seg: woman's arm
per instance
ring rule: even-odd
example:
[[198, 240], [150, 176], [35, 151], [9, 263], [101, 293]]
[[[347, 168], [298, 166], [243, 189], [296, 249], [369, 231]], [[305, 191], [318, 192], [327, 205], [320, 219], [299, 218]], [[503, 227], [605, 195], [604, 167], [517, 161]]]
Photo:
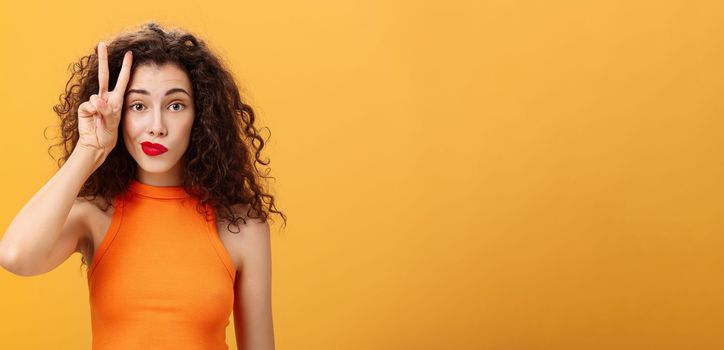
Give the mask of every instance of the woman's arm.
[[54, 176], [36, 193], [18, 213], [8, 227], [0, 242], [0, 263], [4, 268], [13, 273], [26, 276], [41, 274], [58, 265], [59, 256], [64, 260], [77, 250], [78, 241], [84, 237], [85, 232], [81, 232], [81, 215], [71, 215], [72, 220], [68, 220], [70, 212], [83, 184], [104, 159], [104, 153], [100, 150], [81, 147], [76, 147], [67, 160]]
[[74, 203], [84, 183], [103, 162], [117, 143], [118, 131], [126, 87], [129, 80], [132, 64], [132, 55], [130, 51], [125, 53], [121, 69], [113, 91], [108, 91], [108, 82], [109, 70], [106, 43], [100, 42], [97, 49], [97, 57], [99, 92], [90, 96], [88, 100], [79, 105], [77, 115], [79, 137], [75, 146], [67, 161], [59, 170], [31, 199], [14, 218], [0, 241], [0, 264], [11, 272], [22, 275], [31, 275], [43, 273], [56, 266], [78, 249], [78, 242], [85, 234], [83, 226], [83, 212]]
[[242, 266], [238, 267], [235, 282], [234, 320], [237, 349], [242, 350], [275, 350], [271, 298], [271, 255], [270, 232], [268, 222], [263, 223], [256, 219], [247, 219], [247, 224], [242, 226], [241, 232], [234, 237], [232, 246], [242, 257]]

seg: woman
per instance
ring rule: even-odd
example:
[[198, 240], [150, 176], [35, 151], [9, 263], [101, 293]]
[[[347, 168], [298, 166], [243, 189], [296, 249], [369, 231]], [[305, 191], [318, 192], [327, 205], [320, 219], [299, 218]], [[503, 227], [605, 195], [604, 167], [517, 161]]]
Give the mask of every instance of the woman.
[[52, 270], [77, 251], [82, 255], [81, 265], [87, 265], [94, 349], [226, 349], [225, 332], [232, 311], [238, 349], [274, 349], [271, 303], [271, 257], [268, 218], [270, 212], [286, 216], [274, 208], [274, 197], [263, 190], [255, 163], [268, 164], [258, 159], [264, 144], [255, 127], [253, 109], [243, 102], [232, 75], [199, 37], [178, 28], [168, 32], [155, 22], [147, 22], [138, 31], [121, 34], [108, 44], [99, 43], [95, 52], [75, 63], [61, 103], [53, 108], [61, 120], [63, 156], [58, 160], [60, 169], [19, 212], [0, 241], [0, 261], [7, 270], [22, 276], [38, 275]]

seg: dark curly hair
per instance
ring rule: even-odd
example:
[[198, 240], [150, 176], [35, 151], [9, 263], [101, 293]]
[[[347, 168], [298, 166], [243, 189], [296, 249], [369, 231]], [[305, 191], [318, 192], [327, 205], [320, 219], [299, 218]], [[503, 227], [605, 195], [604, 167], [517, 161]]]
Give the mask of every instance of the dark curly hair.
[[[188, 149], [183, 157], [183, 187], [199, 199], [197, 209], [209, 221], [209, 215], [204, 208], [207, 203], [218, 211], [218, 216], [237, 227], [239, 218], [246, 224], [246, 218], [258, 218], [265, 223], [271, 212], [282, 215], [286, 227], [286, 216], [275, 208], [273, 196], [265, 191], [262, 180], [268, 178], [269, 168], [263, 174], [256, 163], [266, 166], [270, 162], [259, 159], [265, 143], [254, 124], [255, 118], [253, 108], [242, 100], [235, 78], [221, 61], [199, 37], [178, 27], [165, 30], [157, 21], [147, 21], [134, 31], [122, 33], [107, 43], [109, 72], [108, 87], [115, 86], [125, 52], [131, 50], [133, 54], [132, 69], [143, 64], [176, 64], [186, 71], [192, 84], [195, 112]], [[93, 52], [70, 65], [71, 75], [57, 105], [52, 108], [60, 119], [60, 141], [49, 148], [48, 153], [55, 147], [60, 147], [62, 155], [57, 160], [58, 168], [62, 167], [74, 149], [79, 138], [78, 125], [78, 106], [99, 91], [97, 46]], [[107, 210], [116, 195], [124, 193], [136, 171], [137, 164], [123, 144], [122, 128], [118, 127], [118, 142], [100, 167], [89, 177], [82, 187], [78, 196], [93, 200], [98, 196], [105, 200]], [[247, 208], [245, 217], [235, 215], [237, 205]], [[81, 266], [88, 264], [82, 256]], [[126, 114], [124, 107], [121, 118]]]

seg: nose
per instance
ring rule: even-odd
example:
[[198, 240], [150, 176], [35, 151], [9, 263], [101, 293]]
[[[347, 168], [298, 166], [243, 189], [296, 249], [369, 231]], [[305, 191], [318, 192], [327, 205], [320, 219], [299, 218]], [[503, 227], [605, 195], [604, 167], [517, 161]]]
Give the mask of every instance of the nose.
[[151, 136], [157, 136], [166, 135], [167, 132], [163, 118], [163, 114], [159, 106], [153, 110], [151, 123], [149, 127], [148, 132]]

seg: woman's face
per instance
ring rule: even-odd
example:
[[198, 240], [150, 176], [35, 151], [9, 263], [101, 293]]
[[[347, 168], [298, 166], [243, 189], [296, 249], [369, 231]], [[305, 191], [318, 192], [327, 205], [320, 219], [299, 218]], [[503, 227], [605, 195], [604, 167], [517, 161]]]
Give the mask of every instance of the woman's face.
[[136, 178], [142, 183], [159, 186], [176, 186], [182, 184], [182, 158], [189, 144], [190, 134], [195, 115], [193, 101], [193, 93], [188, 75], [176, 65], [168, 63], [161, 66], [146, 64], [136, 67], [131, 75], [124, 101], [124, 117], [122, 121], [122, 133], [125, 147], [138, 164]]

